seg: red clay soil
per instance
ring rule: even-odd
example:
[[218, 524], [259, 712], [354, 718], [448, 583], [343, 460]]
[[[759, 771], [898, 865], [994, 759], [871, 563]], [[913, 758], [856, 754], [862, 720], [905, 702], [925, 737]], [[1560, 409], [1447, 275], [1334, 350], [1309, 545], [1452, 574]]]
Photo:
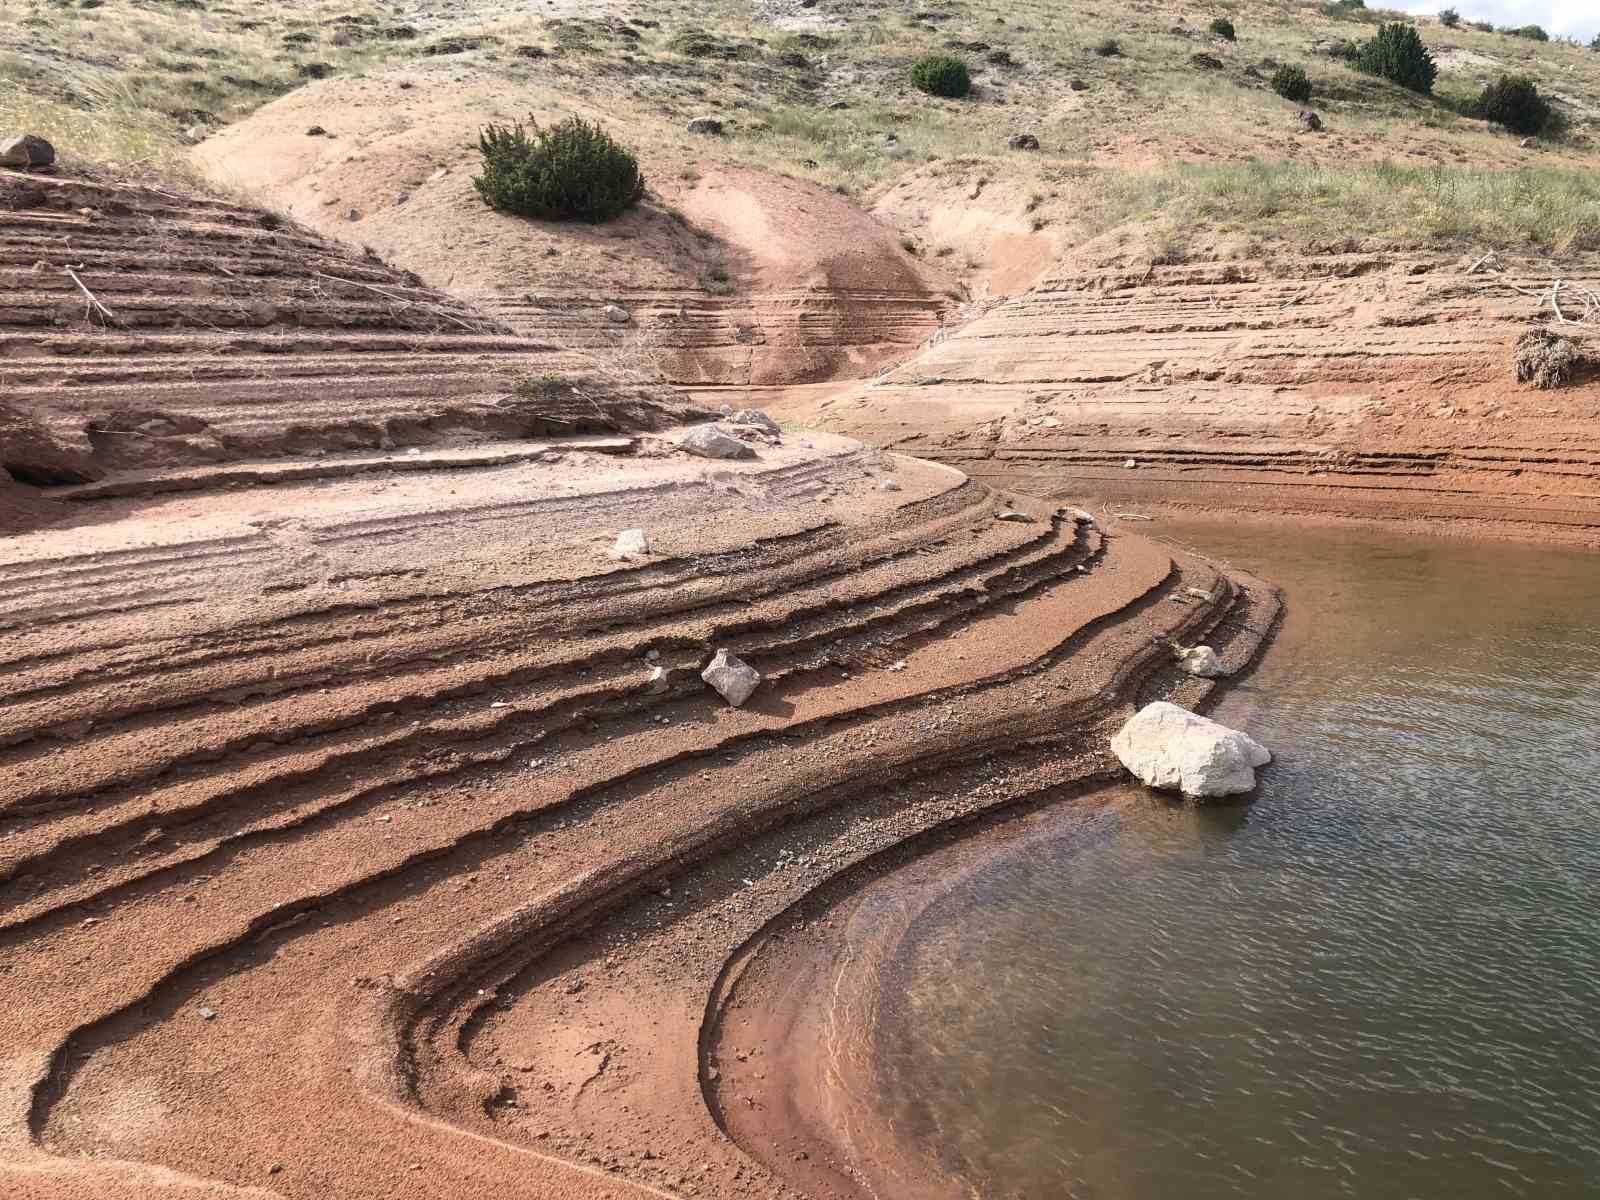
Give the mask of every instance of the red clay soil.
[[[522, 120], [544, 97], [476, 73], [470, 64], [412, 63], [357, 78], [333, 78], [298, 89], [205, 141], [193, 154], [203, 172], [328, 236], [366, 247], [535, 339], [648, 364], [673, 382], [760, 385], [861, 377], [910, 352], [936, 332], [960, 291], [952, 277], [905, 252], [896, 231], [832, 192], [809, 182], [713, 162], [717, 140], [642, 121], [627, 126], [652, 193], [644, 204], [604, 226], [534, 221], [488, 209], [471, 184], [480, 164], [473, 148], [483, 122]], [[563, 94], [538, 118], [553, 121], [576, 107], [581, 115], [609, 121]], [[626, 322], [608, 318], [608, 304], [626, 310]], [[313, 126], [333, 136], [306, 136]]]
[[789, 415], [959, 466], [975, 477], [1040, 494], [1069, 495], [1108, 511], [1197, 509], [1412, 521], [1436, 532], [1458, 529], [1595, 544], [1600, 536], [1600, 339], [1588, 328], [1556, 327], [1589, 346], [1590, 363], [1565, 387], [1542, 391], [1514, 380], [1513, 344], [1530, 325], [1554, 321], [1537, 297], [1558, 271], [1570, 285], [1595, 286], [1600, 259], [1503, 261], [1503, 273], [1468, 258], [1410, 257], [1373, 252], [1266, 262], [1231, 262], [1066, 272], [989, 311], [870, 385], [829, 397], [798, 394], [778, 406]]
[[[1112, 772], [1105, 732], [1138, 702], [1161, 694], [1198, 704], [1208, 687], [1177, 674], [1168, 645], [1207, 637], [1240, 668], [1268, 635], [1277, 607], [1270, 588], [1050, 503], [1000, 493], [946, 466], [881, 453], [846, 437], [733, 427], [754, 457], [716, 463], [683, 454], [671, 424], [691, 414], [625, 383], [561, 374], [576, 357], [529, 343], [392, 270], [242, 207], [81, 180], [15, 182], [0, 213], [0, 247], [9, 276], [0, 340], [11, 361], [2, 452], [19, 518], [0, 544], [0, 978], [0, 1194], [9, 1198], [414, 1197], [846, 1194], [858, 1170], [815, 1123], [750, 1124], [756, 1084], [741, 1068], [778, 1046], [728, 1028], [748, 1007], [736, 979], [757, 934], [830, 879], [930, 830], [1057, 797]], [[748, 705], [728, 708], [698, 675], [718, 647], [740, 654], [765, 676]], [[625, 528], [647, 529], [652, 553], [620, 562], [607, 552]]]

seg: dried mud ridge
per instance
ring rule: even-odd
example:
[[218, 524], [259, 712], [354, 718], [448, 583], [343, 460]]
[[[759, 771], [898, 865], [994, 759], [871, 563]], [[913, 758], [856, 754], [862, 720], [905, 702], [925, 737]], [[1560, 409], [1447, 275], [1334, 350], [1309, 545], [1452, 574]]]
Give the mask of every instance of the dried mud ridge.
[[1508, 262], [1502, 275], [1474, 269], [1474, 258], [1333, 254], [1288, 261], [1211, 263], [1061, 274], [987, 313], [830, 410], [829, 426], [958, 466], [977, 477], [1028, 491], [1133, 505], [1416, 520], [1441, 530], [1458, 523], [1591, 543], [1600, 537], [1600, 381], [1590, 369], [1569, 387], [1541, 392], [1514, 381], [1511, 349], [1522, 331], [1553, 316], [1527, 293], [1549, 287], [1551, 271], [1591, 287], [1600, 274], [1600, 258]]

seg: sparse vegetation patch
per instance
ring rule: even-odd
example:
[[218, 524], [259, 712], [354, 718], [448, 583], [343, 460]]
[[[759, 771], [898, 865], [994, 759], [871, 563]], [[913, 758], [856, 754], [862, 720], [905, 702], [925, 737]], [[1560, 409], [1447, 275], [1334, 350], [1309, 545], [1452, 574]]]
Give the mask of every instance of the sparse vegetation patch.
[[1548, 329], [1542, 328], [1527, 331], [1517, 341], [1514, 353], [1516, 379], [1540, 389], [1552, 389], [1568, 383], [1580, 358], [1579, 348], [1571, 339], [1559, 335]]
[[1554, 115], [1550, 103], [1541, 96], [1535, 83], [1529, 76], [1503, 76], [1486, 86], [1473, 107], [1477, 116], [1522, 135], [1538, 134], [1551, 124]]
[[948, 98], [958, 98], [966, 96], [971, 90], [970, 73], [965, 61], [952, 55], [929, 55], [912, 65], [910, 77], [914, 86], [927, 94]]
[[532, 121], [532, 136], [520, 122], [510, 126], [489, 125], [479, 134], [484, 173], [473, 181], [483, 199], [496, 209], [538, 219], [602, 222], [615, 218], [642, 199], [645, 186], [634, 155], [611, 138], [600, 126], [572, 116], [547, 129]]
[[1311, 99], [1312, 89], [1310, 80], [1303, 68], [1294, 64], [1284, 64], [1277, 69], [1271, 78], [1271, 86], [1277, 94], [1293, 102], [1303, 103]]
[[1415, 27], [1404, 22], [1396, 21], [1379, 26], [1373, 37], [1361, 44], [1355, 61], [1358, 68], [1364, 72], [1384, 78], [1412, 91], [1426, 95], [1431, 94], [1437, 74], [1437, 66]]

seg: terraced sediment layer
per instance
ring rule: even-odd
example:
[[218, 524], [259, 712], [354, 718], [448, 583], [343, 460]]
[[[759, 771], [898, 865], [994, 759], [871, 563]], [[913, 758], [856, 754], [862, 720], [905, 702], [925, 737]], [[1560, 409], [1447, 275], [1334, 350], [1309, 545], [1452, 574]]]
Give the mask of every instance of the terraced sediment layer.
[[[833, 872], [916, 831], [1108, 770], [1099, 730], [1145, 691], [1174, 685], [1164, 638], [1192, 638], [1249, 609], [1248, 645], [1265, 630], [1267, 594], [1148, 541], [1104, 531], [1052, 505], [999, 495], [953, 471], [821, 434], [762, 446], [757, 460], [716, 467], [678, 457], [602, 455], [566, 442], [509, 462], [463, 466], [423, 455], [406, 469], [208, 491], [189, 471], [185, 491], [84, 495], [78, 522], [5, 540], [5, 696], [0, 706], [0, 993], [10, 1032], [0, 1103], [0, 1189], [23, 1196], [223, 1194], [250, 1188], [286, 1196], [592, 1195], [781, 1193], [785, 1185], [724, 1135], [700, 1094], [700, 1022], [726, 957], [769, 917]], [[714, 646], [755, 663], [767, 680], [745, 709], [728, 709], [697, 678]], [[657, 553], [625, 565], [605, 555], [616, 529], [647, 524]], [[988, 782], [945, 803], [929, 796], [979, 777]]]
[[[1109, 771], [1104, 731], [1145, 694], [1189, 695], [1168, 644], [1210, 635], [1243, 662], [1270, 627], [1277, 601], [1264, 586], [1053, 504], [1000, 492], [949, 467], [882, 453], [848, 437], [735, 427], [754, 457], [714, 463], [681, 452], [673, 423], [706, 416], [641, 388], [622, 368], [517, 337], [381, 265], [241, 206], [88, 180], [6, 180], [0, 230], [9, 281], [0, 346], [8, 354], [0, 558], [0, 935], [0, 1195], [32, 1198], [779, 1195], [826, 1186], [783, 1168], [782, 1141], [736, 1124], [719, 1080], [729, 980], [749, 938], [815, 887], [922, 832], [1059, 795]], [[766, 676], [750, 704], [728, 708], [698, 675], [717, 648], [740, 654]], [[613, 539], [645, 528], [651, 553], [619, 561]]]
[[633, 428], [666, 422], [665, 409], [619, 386], [604, 389], [604, 413], [588, 389], [554, 385], [566, 375], [595, 367], [580, 354], [519, 336], [380, 262], [241, 204], [87, 179], [31, 177], [6, 172], [0, 180], [0, 352], [7, 380], [0, 402], [0, 466], [15, 479], [38, 486], [91, 481], [112, 472], [266, 458]]
[[[975, 477], [1041, 494], [1064, 494], [1122, 509], [1147, 506], [1410, 519], [1440, 530], [1460, 525], [1587, 542], [1600, 541], [1600, 384], [1591, 365], [1567, 387], [1540, 391], [1514, 381], [1511, 347], [1529, 325], [1554, 321], [1554, 311], [1540, 299], [1558, 274], [1568, 285], [1567, 317], [1575, 317], [1571, 290], [1600, 278], [1600, 260], [1410, 257], [1386, 253], [1339, 253], [1308, 258], [1065, 272], [970, 323], [870, 385], [842, 399], [791, 401], [791, 410], [838, 429], [959, 466]], [[1594, 340], [1585, 328], [1563, 327], [1572, 336]]]

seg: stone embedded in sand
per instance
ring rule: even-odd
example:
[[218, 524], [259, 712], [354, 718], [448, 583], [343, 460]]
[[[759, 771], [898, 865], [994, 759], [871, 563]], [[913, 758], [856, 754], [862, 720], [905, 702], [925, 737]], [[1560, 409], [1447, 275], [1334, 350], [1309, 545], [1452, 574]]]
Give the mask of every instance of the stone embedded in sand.
[[664, 693], [669, 689], [668, 672], [666, 668], [658, 666], [651, 669], [647, 682], [647, 690], [654, 694]]
[[603, 310], [605, 317], [614, 324], [625, 324], [631, 321], [631, 313], [624, 308], [613, 303], [608, 303]]
[[1039, 139], [1031, 133], [1020, 133], [1010, 137], [1008, 141], [1009, 148], [1015, 150], [1036, 150], [1040, 149]]
[[1130, 458], [1123, 463], [1125, 469], [1137, 469], [1138, 465], [1137, 460]]
[[49, 166], [55, 162], [56, 154], [52, 145], [42, 137], [29, 133], [11, 137], [0, 143], [0, 166], [26, 169]]
[[1226, 673], [1220, 660], [1213, 648], [1205, 645], [1198, 645], [1187, 649], [1175, 649], [1175, 655], [1181, 668], [1190, 675], [1205, 678], [1216, 678]]
[[1248, 792], [1256, 785], [1254, 768], [1270, 763], [1272, 754], [1247, 735], [1162, 700], [1144, 706], [1113, 738], [1110, 746], [1122, 765], [1149, 787], [1179, 791], [1190, 797], [1216, 797]]
[[703, 457], [719, 459], [732, 459], [755, 458], [755, 452], [752, 447], [712, 425], [700, 425], [692, 429], [678, 441], [678, 447], [686, 452]]
[[1013, 509], [1008, 508], [998, 511], [995, 515], [995, 520], [1020, 523], [1031, 523], [1034, 519], [1026, 513]]
[[719, 649], [709, 664], [701, 673], [701, 678], [714, 689], [733, 707], [740, 707], [756, 689], [762, 678], [756, 670], [724, 649]]
[[879, 481], [877, 485], [877, 490], [884, 492], [897, 492], [902, 490], [899, 482], [892, 478], [886, 478]]
[[753, 425], [775, 435], [781, 433], [780, 425], [762, 410], [750, 408], [746, 408], [733, 413], [729, 419], [735, 424]]
[[634, 558], [647, 556], [652, 552], [648, 536], [643, 529], [630, 529], [619, 533], [613, 546], [609, 553], [611, 558], [621, 561], [628, 561]]
[[724, 124], [722, 120], [709, 116], [702, 116], [691, 119], [688, 123], [687, 130], [692, 133], [707, 135], [721, 135], [724, 131]]

